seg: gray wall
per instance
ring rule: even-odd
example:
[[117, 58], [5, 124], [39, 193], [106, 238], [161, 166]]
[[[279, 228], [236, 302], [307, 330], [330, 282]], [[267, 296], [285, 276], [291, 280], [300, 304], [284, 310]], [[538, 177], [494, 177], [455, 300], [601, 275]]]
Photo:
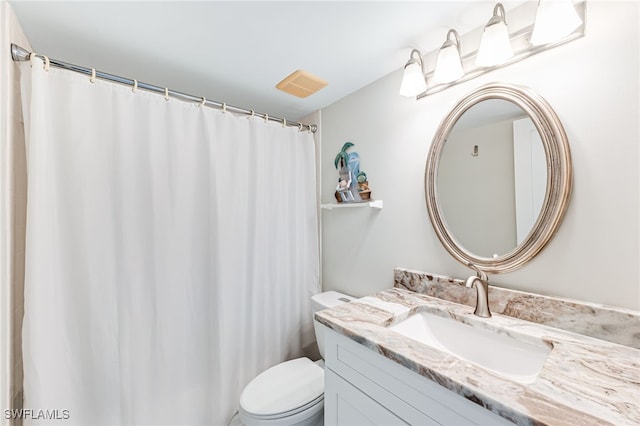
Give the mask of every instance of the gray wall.
[[342, 209], [322, 212], [323, 240], [323, 288], [361, 296], [391, 287], [393, 280], [393, 268], [398, 266], [461, 277], [467, 277], [471, 272], [452, 258], [439, 243], [428, 220], [424, 196], [424, 168], [428, 150], [439, 123], [459, 99], [482, 84], [497, 81], [528, 86], [548, 101], [564, 124], [572, 152], [575, 185], [568, 210], [558, 232], [545, 249], [531, 262], [515, 272], [490, 277], [491, 284], [532, 292], [638, 309], [640, 305], [639, 246], [639, 60], [639, 2], [608, 2], [590, 1], [588, 5], [586, 37], [418, 101], [399, 96], [400, 70], [322, 110], [322, 203], [332, 203], [336, 177], [332, 159], [345, 141], [351, 140], [360, 156], [361, 168], [367, 172], [374, 197], [384, 201], [384, 209]]

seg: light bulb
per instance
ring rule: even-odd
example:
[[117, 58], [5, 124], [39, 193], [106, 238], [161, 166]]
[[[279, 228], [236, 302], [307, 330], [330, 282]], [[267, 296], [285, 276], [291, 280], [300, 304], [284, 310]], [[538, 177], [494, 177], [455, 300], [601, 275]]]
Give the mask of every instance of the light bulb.
[[572, 34], [582, 23], [571, 0], [540, 0], [538, 7], [533, 32], [530, 41], [532, 45], [538, 45], [549, 44], [560, 40]]
[[501, 64], [514, 56], [506, 25], [501, 23], [486, 28], [483, 34], [479, 50], [477, 54], [475, 63], [479, 66], [491, 66]]
[[463, 76], [464, 74], [458, 49], [456, 45], [452, 44], [453, 45], [441, 48], [437, 57], [436, 66], [434, 73], [433, 80], [435, 84], [446, 84], [457, 80]]
[[405, 66], [400, 91], [400, 95], [408, 97], [414, 97], [423, 92], [427, 89], [426, 81], [420, 64], [416, 62], [410, 62]]

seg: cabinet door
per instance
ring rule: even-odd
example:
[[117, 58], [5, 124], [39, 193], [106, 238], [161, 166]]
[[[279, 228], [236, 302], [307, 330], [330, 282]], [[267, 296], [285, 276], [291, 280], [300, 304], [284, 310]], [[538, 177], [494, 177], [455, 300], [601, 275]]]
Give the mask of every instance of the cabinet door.
[[[374, 419], [373, 423], [360, 422], [364, 424], [378, 424], [447, 425], [458, 426], [462, 425], [501, 426], [514, 424], [507, 420], [434, 382], [365, 347], [330, 329], [325, 330], [325, 377], [336, 376], [343, 382], [354, 388], [393, 415], [396, 421], [384, 421], [382, 415], [362, 408], [363, 413]], [[325, 412], [334, 416], [326, 419], [327, 425], [339, 424], [332, 408], [338, 404], [338, 399], [329, 400], [327, 394], [331, 391], [340, 395], [343, 387], [331, 384], [330, 379], [325, 379], [326, 388], [325, 397]]]
[[326, 368], [325, 373], [325, 426], [374, 425], [407, 425], [403, 421], [381, 405], [347, 382], [331, 370]]

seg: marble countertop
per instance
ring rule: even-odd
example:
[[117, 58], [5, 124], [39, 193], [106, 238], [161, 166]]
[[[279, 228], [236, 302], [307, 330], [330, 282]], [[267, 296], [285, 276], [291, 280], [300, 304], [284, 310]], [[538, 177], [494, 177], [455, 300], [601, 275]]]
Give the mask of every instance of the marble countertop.
[[[316, 313], [316, 319], [324, 325], [513, 422], [522, 425], [640, 425], [640, 350], [634, 348], [515, 318], [496, 314], [487, 319], [476, 317], [468, 306], [398, 288], [394, 288]], [[394, 332], [386, 328], [419, 311], [427, 312], [454, 319], [474, 327], [498, 331], [524, 341], [541, 341], [553, 348], [534, 382], [526, 384], [513, 381], [493, 372]]]

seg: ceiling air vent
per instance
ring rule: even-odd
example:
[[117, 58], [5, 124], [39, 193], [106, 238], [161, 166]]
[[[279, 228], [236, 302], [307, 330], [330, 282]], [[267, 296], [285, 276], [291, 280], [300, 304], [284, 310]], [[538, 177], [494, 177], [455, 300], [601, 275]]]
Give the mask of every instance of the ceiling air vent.
[[302, 98], [304, 98], [318, 91], [327, 85], [328, 83], [322, 79], [308, 72], [301, 70], [297, 70], [288, 76], [276, 85], [276, 88], [292, 95]]

